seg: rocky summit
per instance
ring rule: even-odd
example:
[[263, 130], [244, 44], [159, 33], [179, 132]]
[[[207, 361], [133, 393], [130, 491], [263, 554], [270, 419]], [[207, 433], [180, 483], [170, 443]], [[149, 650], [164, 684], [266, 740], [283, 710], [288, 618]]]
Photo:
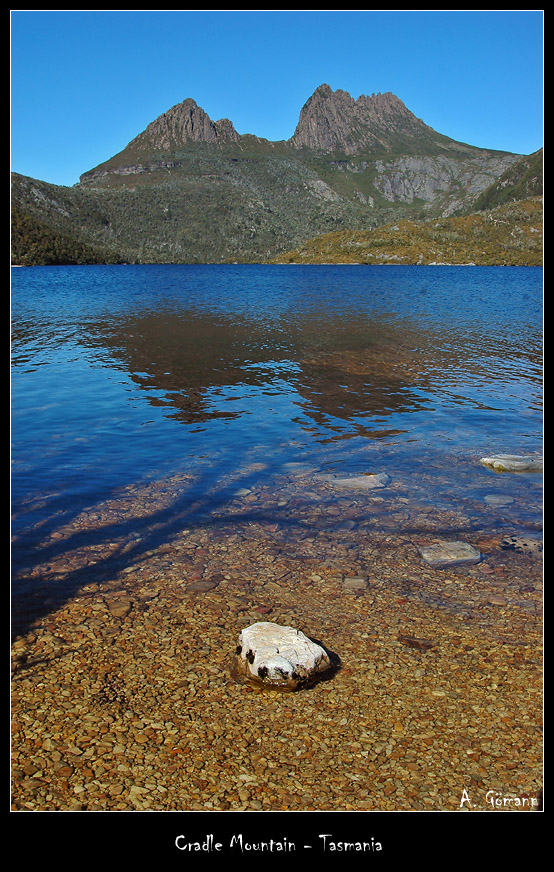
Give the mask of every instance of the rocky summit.
[[189, 98], [161, 115], [155, 120], [129, 144], [129, 149], [137, 148], [143, 150], [147, 155], [159, 152], [166, 152], [170, 153], [187, 142], [205, 142], [219, 144], [223, 142], [237, 142], [240, 138], [229, 119], [223, 119], [214, 123], [205, 112], [197, 105], [195, 101]]
[[289, 143], [298, 149], [303, 147], [324, 152], [339, 151], [349, 155], [395, 148], [399, 143], [411, 141], [411, 148], [417, 145], [417, 140], [434, 141], [441, 147], [445, 147], [449, 139], [438, 134], [413, 115], [399, 98], [390, 92], [373, 94], [369, 97], [362, 94], [356, 101], [344, 90], [333, 91], [328, 84], [322, 84], [314, 93], [302, 109], [297, 127]]
[[172, 263], [268, 262], [320, 235], [343, 230], [369, 231], [401, 219], [422, 221], [472, 213], [480, 199], [490, 207], [491, 195], [509, 197], [513, 185], [525, 183], [526, 197], [542, 193], [542, 155], [538, 170], [530, 172], [527, 157], [474, 147], [438, 133], [414, 115], [394, 93], [353, 96], [322, 83], [304, 105], [292, 137], [273, 143], [254, 134], [239, 134], [230, 119], [214, 120], [190, 97], [161, 114], [118, 153], [80, 176], [80, 182], [69, 189], [12, 173], [12, 255], [14, 263]]

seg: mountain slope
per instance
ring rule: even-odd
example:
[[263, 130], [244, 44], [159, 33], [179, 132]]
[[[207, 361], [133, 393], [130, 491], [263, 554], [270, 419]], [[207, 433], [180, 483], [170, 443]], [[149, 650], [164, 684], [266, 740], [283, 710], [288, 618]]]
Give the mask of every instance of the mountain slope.
[[83, 242], [79, 237], [70, 231], [58, 231], [47, 225], [41, 219], [22, 211], [18, 204], [13, 204], [11, 211], [11, 239], [12, 263], [23, 266], [44, 265], [121, 263], [121, 257], [99, 246]]
[[417, 222], [404, 219], [371, 231], [341, 231], [320, 236], [306, 242], [297, 249], [275, 258], [275, 263], [340, 263], [418, 265], [435, 264], [461, 264], [515, 266], [542, 266], [542, 243], [543, 219], [542, 196], [529, 199], [510, 203], [494, 209], [468, 215]]
[[513, 164], [501, 175], [499, 179], [482, 192], [476, 200], [473, 207], [476, 211], [493, 208], [513, 200], [522, 200], [527, 198], [541, 195], [543, 191], [543, 148], [536, 152], [519, 160]]
[[239, 135], [228, 118], [214, 122], [190, 97], [156, 118], [119, 153], [81, 176], [78, 186], [64, 188], [13, 174], [12, 201], [21, 218], [18, 224], [18, 252], [26, 245], [21, 229], [34, 222], [73, 241], [76, 247], [105, 253], [106, 258], [138, 262], [186, 262], [267, 261], [320, 234], [345, 228], [369, 230], [398, 219], [420, 220], [471, 211], [478, 197], [518, 161], [519, 155], [475, 148], [437, 133], [414, 116], [394, 94], [362, 95], [355, 101], [346, 91], [334, 91], [322, 84], [302, 108], [296, 129], [289, 141], [271, 142], [251, 134]]

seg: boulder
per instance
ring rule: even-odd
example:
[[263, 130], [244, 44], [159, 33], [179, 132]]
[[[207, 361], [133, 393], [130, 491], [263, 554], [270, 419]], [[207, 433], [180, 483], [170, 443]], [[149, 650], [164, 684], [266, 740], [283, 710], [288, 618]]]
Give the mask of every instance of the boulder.
[[500, 454], [487, 457], [480, 458], [480, 463], [499, 472], [522, 472], [543, 473], [543, 461], [542, 457], [535, 455], [526, 456], [506, 454]]
[[465, 564], [473, 564], [478, 563], [481, 559], [481, 553], [471, 545], [462, 541], [454, 541], [452, 542], [441, 542], [419, 548], [421, 555], [425, 562], [436, 568], [441, 568], [455, 566]]
[[293, 691], [302, 686], [314, 681], [332, 666], [331, 657], [324, 648], [300, 631], [289, 626], [284, 626], [270, 622], [257, 622], [241, 631], [235, 654], [234, 674], [237, 679], [274, 689]]

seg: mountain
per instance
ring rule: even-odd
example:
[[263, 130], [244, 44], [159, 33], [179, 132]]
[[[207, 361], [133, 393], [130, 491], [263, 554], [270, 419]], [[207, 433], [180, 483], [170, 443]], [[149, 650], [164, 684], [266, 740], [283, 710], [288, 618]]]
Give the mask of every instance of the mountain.
[[429, 127], [391, 93], [352, 98], [347, 92], [322, 84], [302, 107], [295, 132], [289, 140], [272, 142], [252, 134], [238, 134], [229, 118], [213, 121], [190, 97], [156, 118], [120, 152], [82, 175], [78, 184], [68, 189], [12, 173], [13, 255], [16, 262], [53, 262], [52, 237], [68, 262], [196, 262], [265, 262], [302, 244], [306, 240], [338, 229], [370, 230], [398, 219], [422, 220], [471, 212], [482, 193], [507, 175], [522, 156], [474, 147], [448, 138]]
[[231, 142], [238, 142], [240, 138], [229, 119], [224, 119], [214, 123], [204, 111], [197, 105], [195, 101], [190, 98], [175, 106], [148, 125], [144, 132], [138, 135], [129, 145], [129, 149], [135, 148], [150, 153], [157, 151], [171, 152], [187, 141], [196, 142], [207, 142], [220, 144]]

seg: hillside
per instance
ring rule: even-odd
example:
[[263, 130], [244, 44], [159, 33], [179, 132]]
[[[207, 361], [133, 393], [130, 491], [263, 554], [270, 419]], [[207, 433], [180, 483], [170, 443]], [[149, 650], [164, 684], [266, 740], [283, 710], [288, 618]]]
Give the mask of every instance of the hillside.
[[534, 197], [470, 215], [416, 222], [404, 219], [371, 231], [340, 231], [324, 235], [308, 241], [298, 248], [275, 259], [275, 263], [351, 263], [374, 264], [460, 264], [522, 266], [542, 266], [542, 244], [543, 218], [542, 197]]
[[418, 221], [471, 213], [482, 195], [495, 184], [507, 179], [503, 192], [513, 184], [508, 175], [522, 156], [483, 149], [457, 142], [431, 129], [391, 93], [354, 97], [321, 84], [302, 108], [294, 135], [287, 141], [271, 142], [251, 134], [239, 135], [228, 118], [213, 122], [191, 97], [168, 110], [148, 125], [122, 151], [82, 175], [79, 183], [69, 189], [12, 173], [13, 257], [16, 263], [66, 262], [117, 261], [149, 263], [265, 262], [299, 247], [308, 239], [337, 230], [366, 231], [401, 220]]
[[492, 184], [478, 196], [473, 205], [475, 211], [493, 208], [513, 200], [521, 200], [542, 195], [543, 189], [543, 148], [536, 152], [519, 160], [510, 166], [499, 178], [496, 182]]
[[15, 203], [11, 210], [11, 239], [12, 263], [23, 266], [41, 265], [55, 265], [121, 263], [123, 258], [100, 247], [85, 243], [73, 234], [60, 232], [54, 229], [39, 219], [23, 212]]

